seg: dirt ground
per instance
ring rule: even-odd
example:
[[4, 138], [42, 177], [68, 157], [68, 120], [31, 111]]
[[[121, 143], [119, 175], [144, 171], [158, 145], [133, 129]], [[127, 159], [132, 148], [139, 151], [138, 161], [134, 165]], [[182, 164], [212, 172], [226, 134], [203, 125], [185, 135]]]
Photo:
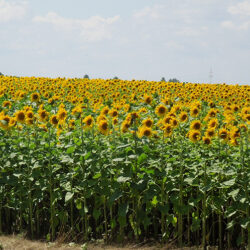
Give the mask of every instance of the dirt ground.
[[[127, 250], [133, 250], [137, 249], [144, 250], [150, 250], [159, 249], [159, 247], [155, 246], [142, 246], [138, 244], [131, 245], [122, 247], [120, 246], [113, 246], [105, 245], [101, 243], [93, 244], [95, 243], [87, 244], [86, 244], [84, 249], [84, 245], [80, 245], [72, 243], [66, 244], [61, 244], [56, 242], [54, 243], [49, 243], [38, 241], [33, 241], [25, 239], [24, 238], [19, 236], [14, 235], [12, 236], [0, 236], [0, 250], [48, 250], [46, 249], [55, 250], [104, 250], [102, 249], [109, 250], [114, 250], [118, 249]], [[171, 248], [164, 248], [166, 249], [170, 249]]]
[[[14, 235], [10, 236], [0, 236], [0, 250], [48, 250], [46, 249], [53, 250], [136, 250], [134, 249], [143, 250], [155, 250], [159, 249], [164, 250], [178, 249], [171, 245], [165, 246], [160, 246], [159, 244], [155, 245], [151, 244], [150, 245], [140, 244], [130, 244], [125, 246], [111, 245], [106, 245], [102, 243], [89, 243], [84, 245], [80, 245], [73, 243], [65, 244], [61, 244], [57, 242], [53, 243], [48, 243], [40, 241], [34, 241], [28, 240], [20, 236]], [[177, 248], [184, 250], [199, 250], [203, 248], [191, 247], [186, 247], [184, 248]], [[214, 250], [219, 248], [210, 248], [209, 246], [208, 250]]]

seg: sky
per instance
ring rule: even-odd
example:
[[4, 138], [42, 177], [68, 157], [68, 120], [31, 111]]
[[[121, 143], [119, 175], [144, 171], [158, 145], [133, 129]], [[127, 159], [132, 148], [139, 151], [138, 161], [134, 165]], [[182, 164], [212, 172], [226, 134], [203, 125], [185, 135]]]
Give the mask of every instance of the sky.
[[[163, 76], [167, 80], [173, 77], [185, 82], [245, 84], [250, 84], [250, 0], [103, 0], [0, 0], [0, 72], [6, 75], [25, 76], [66, 77], [83, 77], [86, 73], [91, 78], [100, 78], [109, 79], [116, 76], [122, 79], [150, 80], [159, 81]], [[212, 78], [210, 78], [210, 71], [212, 71]]]

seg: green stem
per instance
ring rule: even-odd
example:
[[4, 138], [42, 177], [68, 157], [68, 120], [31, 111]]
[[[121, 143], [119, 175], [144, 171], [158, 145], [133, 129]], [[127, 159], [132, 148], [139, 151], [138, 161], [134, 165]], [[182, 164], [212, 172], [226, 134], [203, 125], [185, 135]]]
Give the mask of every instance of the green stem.
[[[179, 211], [178, 218], [178, 244], [181, 248], [183, 241], [183, 216], [181, 211]], [[180, 182], [180, 187], [179, 185], [180, 191], [179, 208], [180, 210], [183, 206], [183, 165], [181, 165]]]
[[107, 217], [106, 202], [106, 197], [104, 197], [104, 205], [103, 203], [104, 209], [104, 213], [105, 227], [105, 240], [107, 243], [108, 235], [108, 229], [107, 224], [108, 226]]
[[37, 226], [36, 233], [39, 238], [40, 234], [40, 217], [39, 208], [37, 205], [36, 216], [36, 220]]
[[222, 228], [222, 214], [223, 213], [219, 212], [219, 249], [223, 249], [223, 243]]
[[[161, 228], [162, 238], [162, 242], [164, 242], [165, 228], [165, 218], [164, 213], [162, 210], [161, 217]], [[161, 201], [163, 207], [164, 205], [164, 181], [162, 181], [161, 192]]]
[[31, 186], [29, 182], [29, 189], [28, 193], [29, 201], [29, 215], [30, 225], [31, 235], [31, 239], [35, 238], [34, 237], [33, 223], [32, 214], [32, 203], [31, 190]]
[[[204, 192], [202, 202], [202, 245], [204, 249], [206, 246], [206, 192], [204, 189]], [[204, 164], [204, 188], [206, 185], [206, 161]]]
[[0, 236], [2, 233], [2, 198], [0, 201]]
[[87, 241], [88, 239], [88, 223], [86, 210], [87, 208], [87, 202], [85, 196], [84, 198], [84, 205], [85, 209], [84, 214], [85, 225], [85, 229], [84, 240]]
[[48, 143], [49, 145], [49, 184], [50, 202], [50, 214], [51, 232], [51, 240], [54, 241], [55, 237], [55, 231], [54, 214], [54, 202], [53, 185], [52, 169], [51, 162], [51, 157], [52, 159], [51, 150], [51, 140], [50, 127], [48, 131], [49, 139]]

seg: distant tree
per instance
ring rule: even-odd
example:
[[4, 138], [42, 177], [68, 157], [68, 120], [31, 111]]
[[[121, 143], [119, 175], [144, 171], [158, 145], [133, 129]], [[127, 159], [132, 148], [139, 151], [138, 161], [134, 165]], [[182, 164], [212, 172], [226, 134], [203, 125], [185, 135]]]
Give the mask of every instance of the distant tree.
[[179, 82], [177, 83], [181, 82], [177, 79], [175, 78], [170, 78], [169, 81], [170, 82]]
[[86, 73], [83, 78], [85, 79], [89, 79], [89, 77]]
[[116, 75], [113, 79], [119, 79]]
[[0, 71], [0, 76], [4, 76], [3, 75]]
[[161, 81], [166, 82], [165, 77], [163, 77], [162, 76]]

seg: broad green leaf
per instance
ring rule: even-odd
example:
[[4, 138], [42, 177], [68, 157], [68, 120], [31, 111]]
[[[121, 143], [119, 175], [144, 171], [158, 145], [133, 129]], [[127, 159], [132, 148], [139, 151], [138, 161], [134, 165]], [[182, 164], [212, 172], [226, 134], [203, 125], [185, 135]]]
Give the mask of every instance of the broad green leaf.
[[65, 203], [69, 202], [73, 197], [74, 193], [70, 192], [67, 192], [65, 196]]

